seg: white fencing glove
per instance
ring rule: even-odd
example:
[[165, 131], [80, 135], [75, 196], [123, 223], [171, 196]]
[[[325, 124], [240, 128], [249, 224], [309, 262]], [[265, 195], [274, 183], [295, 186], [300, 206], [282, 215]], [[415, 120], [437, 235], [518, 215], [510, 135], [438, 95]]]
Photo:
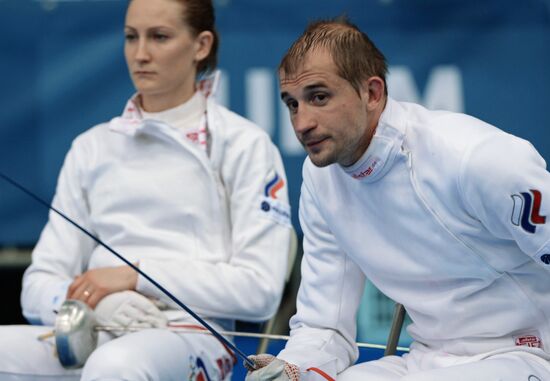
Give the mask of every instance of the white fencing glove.
[[300, 378], [300, 371], [298, 366], [288, 363], [269, 354], [262, 354], [249, 356], [247, 357], [256, 364], [256, 369], [251, 369], [246, 362], [245, 367], [249, 370], [244, 381], [268, 381], [272, 380], [281, 381], [298, 381]]
[[[134, 328], [163, 328], [167, 326], [167, 318], [151, 300], [137, 292], [133, 291], [123, 291], [110, 294], [101, 299], [95, 308], [95, 312], [97, 320], [100, 325], [104, 325], [125, 328], [129, 327]], [[116, 336], [124, 335], [125, 330], [111, 332]]]

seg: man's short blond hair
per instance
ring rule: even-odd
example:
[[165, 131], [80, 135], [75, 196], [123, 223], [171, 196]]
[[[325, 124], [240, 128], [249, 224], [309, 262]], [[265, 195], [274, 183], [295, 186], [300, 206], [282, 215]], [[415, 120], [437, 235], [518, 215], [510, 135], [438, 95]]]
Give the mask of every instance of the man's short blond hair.
[[307, 54], [316, 49], [326, 49], [331, 56], [337, 68], [339, 75], [350, 83], [358, 93], [362, 82], [370, 77], [377, 76], [383, 80], [386, 89], [387, 64], [385, 57], [367, 35], [361, 31], [345, 17], [340, 17], [335, 19], [315, 21], [309, 24], [304, 32], [292, 45], [283, 57], [279, 67], [279, 73], [290, 77], [299, 70]]

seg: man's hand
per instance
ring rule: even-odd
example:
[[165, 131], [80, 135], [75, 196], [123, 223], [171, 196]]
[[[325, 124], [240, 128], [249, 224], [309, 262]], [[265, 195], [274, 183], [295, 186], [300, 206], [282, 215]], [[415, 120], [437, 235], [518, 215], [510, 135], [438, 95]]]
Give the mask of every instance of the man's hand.
[[[102, 299], [97, 305], [95, 309], [96, 317], [100, 325], [116, 326], [122, 328], [130, 327], [141, 328], [163, 328], [167, 326], [167, 320], [165, 316], [150, 299], [134, 291], [123, 291], [110, 294]], [[117, 336], [121, 335], [126, 332], [122, 330], [119, 332], [111, 332]]]
[[84, 302], [94, 309], [99, 301], [106, 296], [115, 292], [127, 290], [134, 290], [136, 286], [138, 275], [130, 266], [118, 266], [112, 267], [99, 268], [87, 271], [81, 275], [76, 277], [72, 284], [69, 287], [67, 294], [67, 299], [73, 299], [80, 300]]
[[245, 362], [245, 366], [249, 371], [245, 379], [247, 381], [267, 381], [271, 380], [282, 381], [298, 381], [300, 378], [300, 371], [298, 366], [288, 363], [269, 354], [262, 354], [258, 355], [254, 355], [247, 357], [256, 364], [256, 369], [251, 369]]

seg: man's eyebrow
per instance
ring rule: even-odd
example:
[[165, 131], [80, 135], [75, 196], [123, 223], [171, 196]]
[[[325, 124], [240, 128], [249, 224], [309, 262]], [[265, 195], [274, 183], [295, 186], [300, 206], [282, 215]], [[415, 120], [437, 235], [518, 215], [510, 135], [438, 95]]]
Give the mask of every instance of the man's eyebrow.
[[304, 89], [305, 90], [309, 91], [314, 90], [320, 88], [325, 88], [327, 87], [325, 83], [323, 82], [317, 82], [306, 86]]
[[[325, 88], [328, 86], [323, 82], [317, 82], [308, 85], [304, 87], [303, 91], [305, 93], [314, 91], [320, 88]], [[281, 98], [283, 101], [290, 96], [287, 91], [283, 91], [282, 93], [281, 91]]]

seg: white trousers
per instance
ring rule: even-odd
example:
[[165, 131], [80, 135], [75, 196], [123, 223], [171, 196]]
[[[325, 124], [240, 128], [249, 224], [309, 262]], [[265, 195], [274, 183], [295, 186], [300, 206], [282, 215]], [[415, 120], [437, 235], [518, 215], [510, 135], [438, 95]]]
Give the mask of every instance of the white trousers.
[[0, 381], [51, 381], [55, 380], [66, 381], [72, 380], [101, 381], [121, 380], [130, 381], [160, 380], [165, 381], [176, 380], [180, 381], [197, 380], [229, 380], [234, 361], [230, 354], [216, 338], [208, 334], [194, 333], [176, 333], [161, 329], [148, 329], [113, 339], [108, 334], [100, 332], [99, 345], [89, 358], [82, 369], [68, 370], [61, 366], [56, 356], [53, 338], [41, 341], [37, 339], [38, 335], [51, 331], [52, 327], [20, 325], [16, 326], [0, 326]]
[[453, 355], [440, 352], [425, 352], [413, 350], [402, 357], [394, 356], [389, 356], [376, 360], [354, 365], [338, 375], [337, 381], [367, 380], [372, 381], [485, 381], [543, 381], [550, 380], [550, 356], [539, 349], [511, 347], [471, 357]]

